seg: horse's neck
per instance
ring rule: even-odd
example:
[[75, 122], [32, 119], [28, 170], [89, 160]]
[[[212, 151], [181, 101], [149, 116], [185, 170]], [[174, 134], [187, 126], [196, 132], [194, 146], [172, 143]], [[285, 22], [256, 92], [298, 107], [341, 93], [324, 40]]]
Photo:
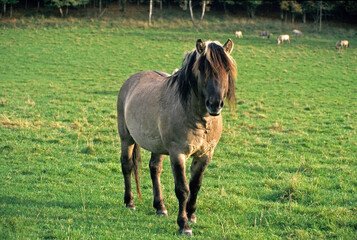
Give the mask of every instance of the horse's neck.
[[200, 93], [199, 92], [197, 97], [196, 94], [192, 92], [189, 100], [187, 105], [186, 114], [188, 116], [188, 120], [194, 122], [201, 124], [205, 124], [209, 119], [210, 117], [205, 106], [205, 101], [203, 95], [202, 97]]
[[[168, 99], [164, 102], [171, 102], [170, 106], [178, 106], [174, 107], [175, 115], [177, 114], [182, 116], [181, 114], [185, 115], [185, 121], [189, 122], [189, 124], [204, 124], [207, 122], [207, 118], [211, 118], [210, 117], [205, 106], [205, 101], [201, 91], [198, 91], [197, 95], [192, 89], [187, 100], [186, 104], [183, 104], [180, 98], [179, 94], [177, 94], [176, 89], [177, 88], [176, 84], [169, 87], [165, 86], [166, 93], [163, 97]], [[179, 103], [179, 106], [175, 105]]]

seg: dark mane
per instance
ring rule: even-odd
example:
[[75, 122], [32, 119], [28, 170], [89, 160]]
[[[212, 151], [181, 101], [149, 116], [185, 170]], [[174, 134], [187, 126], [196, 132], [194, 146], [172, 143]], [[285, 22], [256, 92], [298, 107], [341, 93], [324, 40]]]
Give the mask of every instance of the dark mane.
[[196, 95], [198, 94], [197, 90], [197, 81], [196, 77], [193, 72], [193, 67], [196, 61], [197, 52], [195, 51], [186, 54], [183, 61], [182, 67], [171, 76], [169, 77], [168, 84], [171, 87], [175, 87], [174, 84], [177, 83], [177, 92], [175, 92], [179, 95], [182, 105], [186, 107], [189, 97], [190, 99], [191, 93], [191, 88]]
[[[181, 68], [171, 76], [168, 79], [168, 86], [177, 88], [177, 92], [183, 105], [186, 106], [191, 96], [191, 89], [196, 96], [198, 95], [198, 87], [197, 83], [199, 74], [205, 78], [212, 77], [218, 81], [228, 89], [226, 95], [229, 105], [234, 105], [235, 99], [235, 88], [234, 84], [236, 73], [236, 69], [234, 61], [229, 55], [225, 53], [223, 47], [215, 42], [209, 42], [204, 53], [200, 55], [195, 50], [186, 54]], [[228, 82], [224, 81], [226, 80], [228, 74]]]

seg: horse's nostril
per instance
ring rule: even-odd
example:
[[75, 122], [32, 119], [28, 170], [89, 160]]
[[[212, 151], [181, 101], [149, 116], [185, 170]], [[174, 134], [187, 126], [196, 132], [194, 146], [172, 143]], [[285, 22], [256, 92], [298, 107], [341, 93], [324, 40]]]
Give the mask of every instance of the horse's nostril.
[[220, 108], [223, 108], [224, 104], [224, 101], [221, 101], [220, 104]]
[[205, 105], [208, 107], [210, 104], [209, 100], [206, 100]]

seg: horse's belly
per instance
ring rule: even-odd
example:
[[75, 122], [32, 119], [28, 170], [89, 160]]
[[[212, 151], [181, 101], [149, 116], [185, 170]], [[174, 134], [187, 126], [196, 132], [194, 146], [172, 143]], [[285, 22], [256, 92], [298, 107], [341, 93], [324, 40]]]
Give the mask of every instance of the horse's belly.
[[164, 154], [168, 154], [168, 153], [164, 146], [158, 126], [158, 122], [157, 115], [154, 110], [148, 112], [149, 106], [145, 106], [142, 102], [142, 108], [137, 106], [136, 108], [132, 108], [129, 106], [128, 110], [125, 114], [126, 124], [131, 136], [135, 141], [137, 143], [143, 148], [154, 153]]
[[160, 135], [150, 133], [149, 131], [138, 132], [136, 128], [131, 130], [129, 129], [131, 135], [135, 141], [137, 143], [143, 148], [151, 152], [155, 153], [168, 155], [167, 151], [163, 145]]

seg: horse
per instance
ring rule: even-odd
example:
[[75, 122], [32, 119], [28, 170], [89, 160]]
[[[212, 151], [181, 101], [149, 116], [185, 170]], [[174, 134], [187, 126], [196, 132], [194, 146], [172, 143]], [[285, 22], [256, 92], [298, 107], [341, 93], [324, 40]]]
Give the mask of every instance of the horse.
[[235, 34], [236, 37], [239, 38], [243, 38], [243, 36], [242, 31], [236, 31]]
[[272, 34], [268, 31], [261, 31], [259, 35], [260, 37], [264, 37], [265, 35], [269, 40], [270, 38], [270, 37]]
[[[117, 116], [118, 128], [121, 144], [121, 154], [120, 158], [125, 185], [124, 202], [129, 209], [135, 210], [131, 185], [131, 175], [133, 171], [139, 200], [141, 199], [140, 184], [138, 174], [140, 170], [140, 147], [152, 152], [149, 164], [150, 172], [153, 185], [153, 205], [158, 215], [168, 215], [163, 199], [160, 180], [163, 161], [166, 155], [170, 155], [170, 162], [174, 178], [175, 192], [179, 206], [177, 221], [180, 233], [184, 235], [193, 235], [188, 222], [197, 222], [195, 213], [197, 196], [201, 186], [204, 171], [211, 160], [216, 146], [220, 139], [222, 131], [222, 117], [221, 112], [226, 98], [229, 108], [235, 103], [235, 83], [236, 70], [235, 61], [230, 55], [234, 45], [231, 38], [223, 45], [216, 41], [204, 41], [197, 39], [195, 50], [186, 54], [183, 61], [182, 67], [171, 75], [157, 71], [147, 71], [134, 74], [125, 81], [119, 91], [117, 105]], [[185, 161], [192, 156], [193, 158], [190, 169], [190, 180], [188, 185], [186, 180]]]
[[285, 42], [283, 41], [288, 41], [289, 45], [290, 43], [290, 39], [289, 35], [280, 35], [278, 39], [277, 38], [277, 42], [278, 46], [279, 44]]
[[294, 29], [293, 31], [292, 29], [292, 34], [297, 36], [302, 37], [303, 35], [303, 34], [300, 30]]
[[335, 49], [340, 49], [341, 48], [342, 50], [345, 45], [346, 49], [349, 48], [349, 42], [346, 40], [340, 40], [342, 41], [338, 41], [335, 46], [337, 48]]

